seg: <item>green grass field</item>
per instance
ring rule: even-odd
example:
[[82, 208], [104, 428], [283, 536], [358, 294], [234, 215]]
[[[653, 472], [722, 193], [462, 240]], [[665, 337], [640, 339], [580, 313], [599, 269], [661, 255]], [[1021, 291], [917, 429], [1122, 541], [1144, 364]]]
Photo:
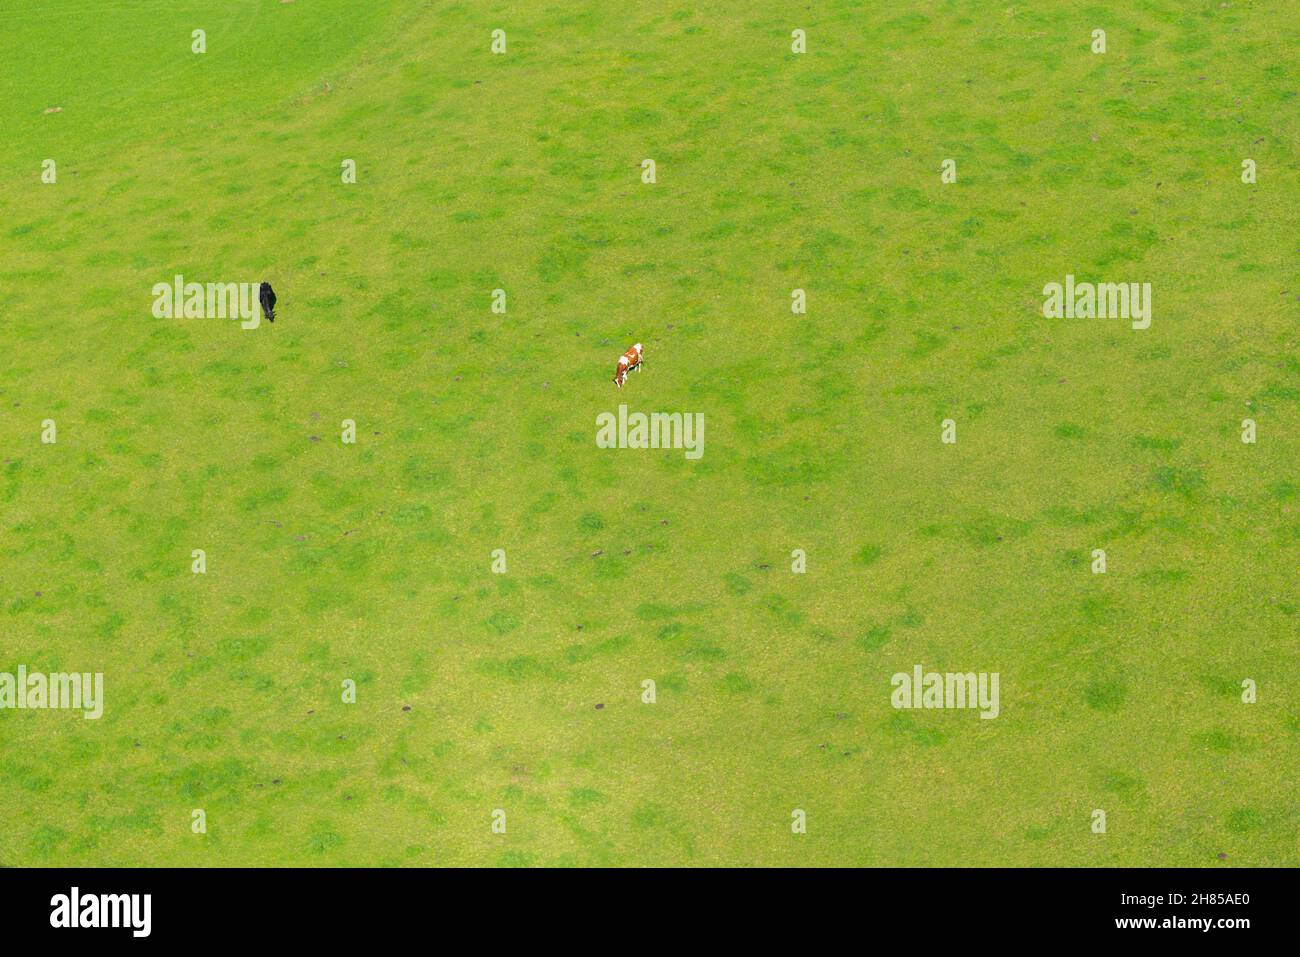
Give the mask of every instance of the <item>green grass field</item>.
[[[0, 14], [0, 670], [103, 672], [104, 717], [57, 710], [0, 710], [0, 865], [845, 865], [1299, 865], [1300, 254], [1300, 23], [1285, 3], [1249, 2], [786, 4], [577, 3], [65, 0]], [[280, 299], [275, 325], [153, 316], [151, 289], [181, 273], [191, 282], [272, 282]], [[1000, 714], [893, 708], [891, 676], [914, 669], [1000, 674]], [[597, 448], [595, 417], [618, 408], [705, 415], [705, 452]], [[1044, 285], [1077, 280], [1152, 284], [1152, 321], [1043, 317]], [[617, 354], [641, 341], [647, 362], [620, 392], [610, 382]]]

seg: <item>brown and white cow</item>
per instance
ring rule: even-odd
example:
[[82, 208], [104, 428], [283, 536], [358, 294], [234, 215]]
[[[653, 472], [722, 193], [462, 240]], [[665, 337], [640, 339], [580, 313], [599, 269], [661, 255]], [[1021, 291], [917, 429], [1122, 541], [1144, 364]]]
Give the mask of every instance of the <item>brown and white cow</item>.
[[637, 343], [620, 356], [613, 381], [617, 387], [621, 388], [629, 372], [633, 369], [640, 371], [642, 366], [642, 343]]

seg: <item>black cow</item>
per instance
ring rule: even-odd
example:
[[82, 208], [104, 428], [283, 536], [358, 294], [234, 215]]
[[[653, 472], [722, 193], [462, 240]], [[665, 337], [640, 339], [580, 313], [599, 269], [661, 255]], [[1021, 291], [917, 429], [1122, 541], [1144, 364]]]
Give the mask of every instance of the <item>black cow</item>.
[[277, 300], [277, 298], [271, 286], [267, 281], [260, 284], [259, 295], [260, 304], [265, 317], [270, 322], [274, 322], [275, 316], [274, 308]]

